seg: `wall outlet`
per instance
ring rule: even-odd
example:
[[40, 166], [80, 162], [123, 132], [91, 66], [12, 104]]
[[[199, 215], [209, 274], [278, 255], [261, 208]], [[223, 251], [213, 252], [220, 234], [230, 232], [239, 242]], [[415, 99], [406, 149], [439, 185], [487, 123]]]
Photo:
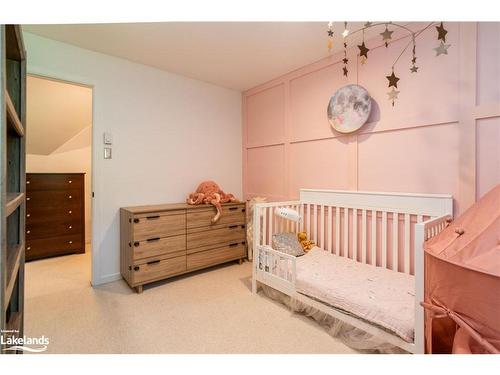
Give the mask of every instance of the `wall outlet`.
[[109, 147], [105, 147], [104, 150], [104, 159], [112, 159], [112, 149]]

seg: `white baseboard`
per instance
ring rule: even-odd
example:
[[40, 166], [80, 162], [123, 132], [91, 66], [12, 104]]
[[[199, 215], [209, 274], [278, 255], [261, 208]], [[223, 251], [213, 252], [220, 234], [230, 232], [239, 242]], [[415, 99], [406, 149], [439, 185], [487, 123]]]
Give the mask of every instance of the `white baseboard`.
[[116, 281], [122, 279], [122, 277], [120, 273], [114, 273], [116, 274], [111, 274], [102, 276], [98, 278], [93, 283], [92, 281], [92, 286], [97, 286], [105, 284]]

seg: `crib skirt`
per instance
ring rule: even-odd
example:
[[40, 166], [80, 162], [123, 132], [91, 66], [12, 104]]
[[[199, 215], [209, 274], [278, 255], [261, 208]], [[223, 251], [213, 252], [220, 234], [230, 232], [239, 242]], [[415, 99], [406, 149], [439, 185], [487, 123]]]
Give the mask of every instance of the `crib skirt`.
[[280, 302], [289, 308], [292, 312], [302, 314], [315, 320], [319, 325], [323, 329], [333, 337], [340, 339], [343, 343], [351, 348], [359, 351], [363, 353], [409, 354], [400, 348], [386, 342], [362, 330], [329, 315], [279, 291], [267, 285], [261, 285], [262, 291], [267, 297]]

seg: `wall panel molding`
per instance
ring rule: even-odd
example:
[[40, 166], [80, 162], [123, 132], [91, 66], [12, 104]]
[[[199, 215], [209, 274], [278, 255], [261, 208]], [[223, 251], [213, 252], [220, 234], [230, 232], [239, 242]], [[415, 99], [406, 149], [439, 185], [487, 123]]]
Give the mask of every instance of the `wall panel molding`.
[[286, 113], [285, 109], [286, 83], [281, 83], [257, 92], [251, 95], [245, 96], [246, 115], [245, 122], [247, 125], [245, 130], [247, 146], [251, 147], [257, 145], [283, 143], [285, 138], [286, 126], [285, 121]]
[[476, 81], [477, 77], [476, 61], [477, 53], [477, 23], [461, 23], [459, 30], [459, 61], [460, 65], [459, 74], [459, 151], [459, 186], [458, 209], [462, 212], [474, 203], [476, 198], [476, 121], [473, 114], [476, 107], [476, 89], [477, 85]]
[[[480, 105], [475, 107], [473, 111], [473, 115], [476, 120], [489, 118], [496, 117], [500, 117], [500, 103], [491, 103], [493, 104]], [[500, 81], [499, 84], [500, 86]]]
[[476, 164], [476, 199], [478, 199], [486, 193], [497, 184], [500, 183], [500, 116], [477, 119], [476, 124], [476, 149], [477, 153]]

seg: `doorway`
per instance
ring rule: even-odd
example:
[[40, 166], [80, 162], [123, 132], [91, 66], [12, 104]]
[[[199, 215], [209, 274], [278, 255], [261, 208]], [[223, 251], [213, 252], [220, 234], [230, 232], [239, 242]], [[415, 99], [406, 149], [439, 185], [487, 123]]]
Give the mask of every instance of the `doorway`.
[[87, 283], [91, 279], [92, 205], [92, 132], [93, 90], [91, 86], [36, 75], [28, 74], [26, 91], [27, 103], [26, 171], [27, 175], [26, 247], [27, 277], [30, 278], [30, 270], [43, 273], [35, 277], [43, 277], [45, 272], [48, 279], [53, 275], [67, 278], [64, 272], [78, 273]]

